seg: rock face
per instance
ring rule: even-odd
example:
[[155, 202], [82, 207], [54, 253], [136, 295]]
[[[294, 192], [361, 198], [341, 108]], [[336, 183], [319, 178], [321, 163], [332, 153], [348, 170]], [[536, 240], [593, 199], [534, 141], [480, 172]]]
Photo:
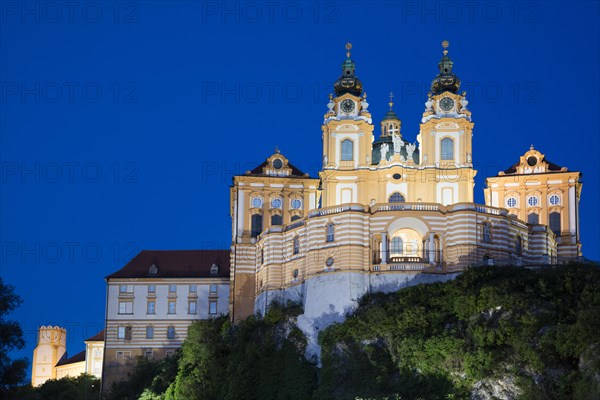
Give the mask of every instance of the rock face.
[[403, 288], [420, 284], [442, 282], [456, 278], [457, 274], [433, 274], [421, 273], [381, 274], [366, 274], [358, 272], [336, 272], [314, 277], [301, 284], [286, 289], [263, 292], [255, 299], [255, 314], [264, 315], [270, 304], [276, 302], [286, 305], [287, 301], [303, 305], [304, 313], [298, 317], [297, 324], [307, 338], [306, 358], [320, 365], [320, 347], [318, 343], [318, 333], [333, 324], [343, 322], [347, 316], [353, 313], [358, 306], [360, 300], [366, 293], [382, 292], [386, 293], [397, 291]]
[[511, 375], [508, 375], [498, 379], [486, 379], [476, 382], [471, 392], [470, 399], [473, 400], [517, 400], [520, 393], [520, 390], [516, 383], [515, 377]]

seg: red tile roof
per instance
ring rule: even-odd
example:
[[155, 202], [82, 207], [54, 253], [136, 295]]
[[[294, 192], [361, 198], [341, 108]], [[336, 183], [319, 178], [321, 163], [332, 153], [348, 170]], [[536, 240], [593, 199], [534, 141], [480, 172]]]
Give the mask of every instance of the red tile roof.
[[64, 365], [71, 364], [83, 361], [85, 361], [86, 351], [84, 350], [74, 356], [69, 358], [63, 357], [56, 365], [56, 366], [60, 366]]
[[[228, 278], [230, 275], [230, 250], [143, 250], [120, 270], [106, 277], [107, 280], [118, 278], [171, 278], [224, 277]], [[211, 276], [211, 268], [214, 263], [219, 267], [217, 274]], [[154, 275], [150, 274], [150, 268], [153, 264], [158, 268], [158, 272]]]
[[95, 335], [85, 340], [86, 342], [88, 341], [93, 342], [104, 341], [105, 335], [105, 330], [102, 330]]

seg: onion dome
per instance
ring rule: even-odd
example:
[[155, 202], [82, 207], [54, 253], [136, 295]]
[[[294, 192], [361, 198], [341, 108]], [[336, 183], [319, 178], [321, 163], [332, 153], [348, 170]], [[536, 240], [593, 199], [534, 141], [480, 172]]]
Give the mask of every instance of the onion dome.
[[448, 56], [448, 51], [447, 49], [449, 45], [448, 41], [443, 41], [442, 45], [444, 49], [443, 54], [444, 54], [438, 65], [440, 73], [436, 76], [432, 82], [430, 92], [435, 95], [448, 91], [457, 94], [460, 88], [460, 79], [452, 72], [453, 64], [452, 60]]
[[346, 52], [347, 57], [342, 66], [342, 75], [334, 82], [334, 91], [337, 97], [344, 94], [349, 93], [356, 96], [360, 96], [362, 92], [362, 82], [354, 75], [355, 71], [355, 64], [350, 57], [350, 50], [353, 46], [349, 43], [346, 44], [347, 54]]

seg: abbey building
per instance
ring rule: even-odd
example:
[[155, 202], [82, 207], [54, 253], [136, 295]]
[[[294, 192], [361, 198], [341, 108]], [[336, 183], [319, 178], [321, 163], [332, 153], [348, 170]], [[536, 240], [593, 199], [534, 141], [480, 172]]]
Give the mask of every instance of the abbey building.
[[[462, 91], [446, 43], [424, 107], [418, 133], [402, 132], [402, 122], [389, 101], [389, 109], [381, 121], [373, 121], [365, 91], [350, 54], [350, 44], [328, 103], [323, 105], [322, 140], [322, 167], [317, 178], [301, 171], [277, 149], [263, 163], [235, 178], [230, 188], [231, 248], [226, 250], [144, 250], [118, 271], [106, 277], [107, 289], [105, 331], [102, 356], [102, 393], [109, 391], [112, 383], [124, 378], [134, 368], [137, 357], [162, 358], [175, 353], [187, 336], [187, 329], [194, 321], [228, 314], [234, 321], [265, 312], [272, 302], [301, 304], [303, 311], [296, 322], [307, 338], [307, 355], [319, 359], [318, 332], [332, 323], [341, 321], [356, 308], [361, 297], [367, 293], [396, 291], [407, 286], [451, 279], [468, 267], [487, 265], [549, 265], [582, 257], [579, 230], [579, 201], [581, 193], [581, 174], [554, 163], [532, 145], [505, 170], [486, 179], [485, 204], [474, 204], [474, 170], [473, 135], [474, 125], [466, 93]], [[65, 349], [59, 346], [54, 351], [43, 343], [34, 361], [36, 384], [59, 375], [57, 368]], [[74, 371], [75, 359], [67, 367]]]
[[232, 238], [230, 311], [235, 321], [256, 313], [264, 313], [270, 303], [292, 301], [305, 306], [298, 323], [308, 335], [341, 318], [355, 307], [359, 298], [367, 292], [397, 290], [403, 286], [449, 279], [467, 267], [481, 265], [532, 265], [551, 264], [581, 256], [578, 206], [581, 190], [581, 175], [551, 162], [532, 146], [513, 166], [486, 181], [485, 204], [474, 204], [473, 130], [474, 126], [465, 91], [460, 93], [460, 83], [444, 42], [444, 50], [423, 111], [419, 133], [412, 136], [402, 132], [402, 122], [393, 110], [391, 98], [389, 111], [379, 123], [373, 121], [363, 84], [357, 76], [355, 63], [350, 56], [350, 46], [323, 117], [322, 132], [322, 168], [318, 178], [312, 178], [296, 168], [279, 150], [255, 169], [233, 179], [231, 191]]

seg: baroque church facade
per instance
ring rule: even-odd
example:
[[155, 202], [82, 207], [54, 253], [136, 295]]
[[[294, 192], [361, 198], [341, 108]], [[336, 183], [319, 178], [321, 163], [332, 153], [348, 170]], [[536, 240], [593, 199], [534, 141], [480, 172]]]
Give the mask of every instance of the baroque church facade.
[[[230, 315], [236, 321], [255, 313], [263, 314], [272, 302], [296, 302], [305, 307], [297, 323], [315, 345], [317, 331], [338, 320], [353, 309], [362, 295], [375, 291], [394, 291], [408, 285], [450, 279], [465, 268], [481, 265], [535, 265], [552, 264], [581, 257], [578, 207], [581, 190], [581, 174], [550, 162], [532, 146], [513, 166], [486, 180], [485, 204], [474, 204], [473, 124], [465, 92], [460, 93], [460, 80], [453, 70], [453, 62], [448, 55], [448, 42], [443, 41], [443, 56], [438, 65], [439, 72], [432, 82], [415, 143], [403, 135], [401, 121], [393, 110], [393, 104], [379, 125], [373, 121], [362, 83], [356, 74], [356, 66], [350, 55], [350, 45], [322, 121], [322, 168], [318, 178], [312, 178], [298, 169], [278, 150], [253, 170], [234, 177], [230, 192], [232, 225]], [[376, 124], [380, 126], [379, 135], [374, 134]]]
[[[365, 93], [350, 54], [350, 45], [322, 120], [322, 168], [318, 177], [311, 177], [293, 165], [279, 150], [246, 174], [234, 176], [230, 190], [232, 226], [232, 248], [225, 250], [143, 250], [122, 268], [106, 277], [107, 290], [105, 328], [100, 361], [88, 355], [65, 359], [66, 332], [58, 327], [41, 327], [55, 338], [50, 342], [40, 340], [34, 356], [34, 385], [58, 376], [75, 375], [84, 369], [102, 373], [102, 394], [108, 393], [112, 384], [124, 378], [135, 366], [137, 357], [162, 358], [175, 353], [187, 336], [187, 328], [195, 321], [228, 314], [235, 322], [254, 314], [264, 314], [270, 304], [292, 302], [304, 306], [296, 322], [307, 338], [307, 356], [319, 359], [318, 332], [333, 323], [343, 321], [366, 293], [396, 291], [406, 286], [452, 279], [465, 269], [482, 265], [514, 265], [529, 266], [553, 264], [582, 257], [579, 233], [579, 201], [581, 193], [581, 174], [551, 162], [532, 146], [513, 165], [486, 180], [485, 204], [474, 204], [473, 125], [466, 97], [447, 51], [448, 42], [443, 42], [444, 50], [423, 111], [419, 134], [411, 140], [402, 133], [402, 124], [390, 100], [389, 111], [378, 124], [373, 121]], [[97, 345], [97, 338], [89, 338], [90, 344]]]

